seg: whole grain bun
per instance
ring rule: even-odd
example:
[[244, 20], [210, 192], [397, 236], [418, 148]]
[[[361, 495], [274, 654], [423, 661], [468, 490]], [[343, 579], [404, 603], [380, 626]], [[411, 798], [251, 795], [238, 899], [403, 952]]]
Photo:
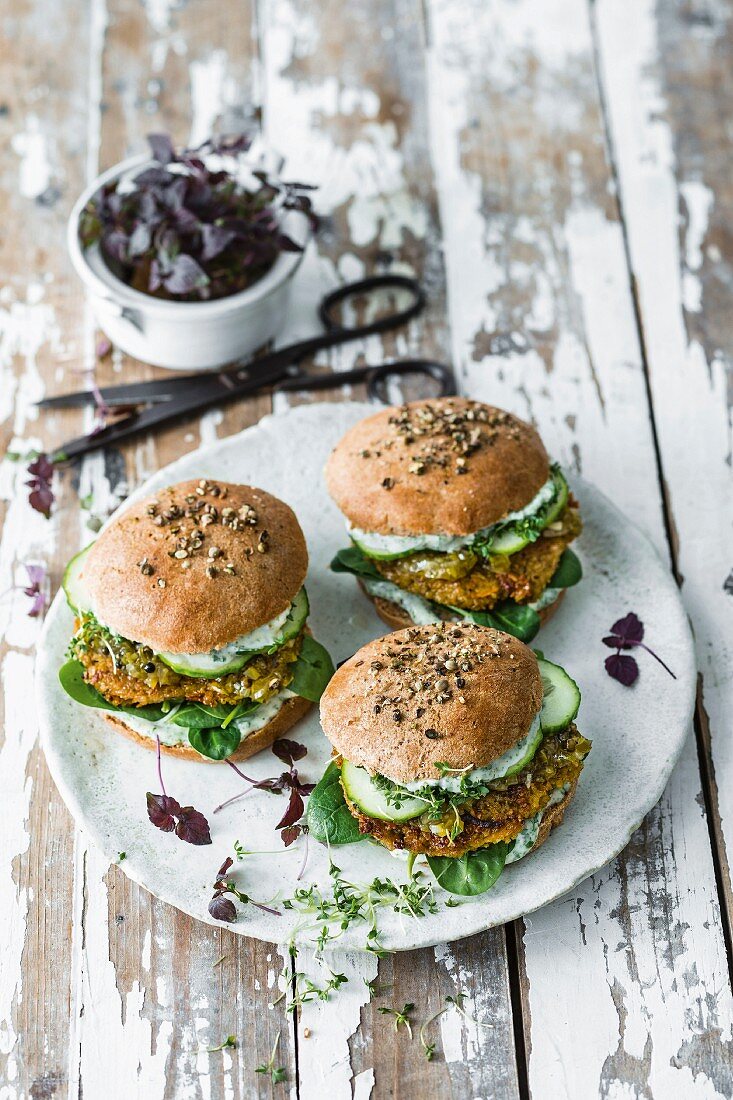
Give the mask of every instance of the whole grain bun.
[[468, 535], [527, 505], [550, 476], [549, 459], [539, 435], [532, 426], [502, 410], [460, 396], [416, 402], [384, 410], [355, 424], [337, 445], [328, 459], [325, 472], [327, 487], [333, 499], [354, 527], [377, 534], [407, 536], [426, 534]]
[[[312, 705], [308, 700], [296, 696], [286, 700], [276, 715], [263, 727], [244, 739], [232, 755], [226, 759], [233, 761], [243, 761], [269, 746], [304, 716]], [[136, 743], [154, 751], [156, 750], [156, 742], [132, 729], [119, 717], [106, 712], [105, 717], [109, 723]], [[161, 744], [161, 752], [178, 758], [213, 763], [218, 763], [200, 754], [189, 744], [184, 743], [179, 745], [169, 746]]]
[[124, 510], [100, 535], [83, 562], [80, 578], [89, 593], [92, 611], [103, 624], [124, 637], [149, 646], [156, 652], [203, 653], [228, 643], [271, 620], [287, 608], [303, 584], [308, 566], [307, 548], [298, 520], [289, 506], [261, 489], [201, 479], [184, 482], [164, 489]]
[[[364, 594], [374, 603], [376, 611], [382, 620], [394, 630], [398, 630], [413, 625], [412, 621], [406, 611], [397, 604], [384, 598], [371, 596], [359, 581]], [[564, 598], [567, 589], [563, 589], [553, 603], [538, 612], [541, 624], [545, 624], [554, 614]]]
[[368, 643], [338, 669], [321, 698], [320, 711], [323, 730], [339, 754], [354, 764], [404, 784], [416, 780], [440, 778], [437, 761], [456, 769], [483, 767], [499, 757], [526, 735], [542, 703], [542, 686], [537, 659], [526, 645], [505, 633], [472, 624], [443, 623], [404, 629]]

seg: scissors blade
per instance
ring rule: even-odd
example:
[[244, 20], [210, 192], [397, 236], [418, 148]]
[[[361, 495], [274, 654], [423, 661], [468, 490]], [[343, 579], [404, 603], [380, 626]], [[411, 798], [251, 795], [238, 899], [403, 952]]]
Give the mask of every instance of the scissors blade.
[[58, 462], [74, 459], [99, 449], [122, 441], [138, 433], [150, 430], [177, 418], [203, 411], [213, 405], [252, 395], [270, 386], [283, 376], [284, 370], [278, 365], [264, 371], [239, 371], [243, 378], [236, 382], [226, 376], [217, 379], [215, 385], [211, 385], [211, 376], [206, 376], [208, 383], [181, 393], [167, 401], [157, 403], [131, 414], [104, 428], [68, 441], [60, 446], [54, 454], [53, 459]]

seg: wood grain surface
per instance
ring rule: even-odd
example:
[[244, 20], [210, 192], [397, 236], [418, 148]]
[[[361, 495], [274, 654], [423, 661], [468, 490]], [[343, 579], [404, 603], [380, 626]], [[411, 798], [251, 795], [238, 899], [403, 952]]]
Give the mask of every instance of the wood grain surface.
[[[322, 979], [322, 965], [304, 952], [294, 961], [270, 946], [201, 925], [150, 896], [105, 862], [75, 829], [47, 772], [38, 744], [32, 697], [33, 650], [40, 624], [26, 614], [25, 563], [44, 562], [55, 590], [64, 563], [94, 525], [150, 473], [179, 455], [311, 396], [296, 394], [239, 402], [82, 464], [55, 477], [56, 504], [48, 522], [28, 507], [24, 463], [1, 463], [0, 621], [3, 700], [0, 781], [4, 812], [0, 859], [0, 1096], [1, 1100], [299, 1097], [353, 1098], [691, 1098], [733, 1095], [733, 1003], [730, 974], [731, 889], [727, 851], [732, 829], [730, 376], [733, 339], [729, 317], [733, 257], [730, 123], [733, 106], [733, 4], [725, 0], [188, 0], [7, 0], [0, 46], [5, 79], [1, 97], [0, 367], [3, 450], [49, 449], [91, 425], [91, 413], [36, 414], [38, 397], [89, 383], [98, 333], [64, 248], [65, 219], [78, 191], [102, 169], [144, 146], [145, 133], [168, 129], [178, 142], [200, 141], [212, 131], [257, 128], [286, 156], [289, 175], [317, 180], [324, 224], [303, 268], [282, 342], [313, 332], [315, 303], [334, 283], [384, 269], [418, 274], [428, 288], [430, 309], [404, 333], [335, 349], [314, 365], [335, 371], [417, 350], [454, 362], [464, 391], [533, 419], [556, 457], [597, 484], [649, 534], [679, 581], [699, 647], [700, 688], [695, 727], [667, 790], [619, 858], [564, 899], [517, 923], [456, 944], [384, 958], [341, 954], [330, 964], [350, 980], [329, 998], [286, 1012], [295, 971]], [[154, 377], [154, 370], [114, 352], [95, 366], [98, 381]], [[288, 1073], [282, 1085], [257, 1072], [279, 1037], [275, 1062]], [[382, 1010], [410, 1004], [413, 1036]], [[425, 1033], [436, 1054], [427, 1060], [417, 1032], [440, 1009]], [[232, 1034], [237, 1047], [208, 1052]], [[364, 395], [342, 387], [333, 400]]]

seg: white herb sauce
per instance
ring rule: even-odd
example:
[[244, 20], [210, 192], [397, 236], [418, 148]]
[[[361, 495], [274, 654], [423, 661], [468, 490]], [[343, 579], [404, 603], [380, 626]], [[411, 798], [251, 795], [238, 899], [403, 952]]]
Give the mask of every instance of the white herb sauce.
[[550, 807], [559, 803], [565, 796], [570, 786], [566, 784], [554, 791], [544, 809], [526, 821], [522, 831], [517, 835], [505, 862], [509, 864], [518, 861], [530, 852], [536, 842], [543, 815]]
[[540, 726], [540, 715], [538, 711], [527, 734], [509, 750], [490, 764], [484, 767], [442, 777], [438, 779], [424, 779], [398, 785], [409, 791], [413, 792], [425, 787], [439, 788], [452, 793], [460, 792], [462, 780], [467, 779], [477, 782], [488, 781], [504, 777], [510, 769], [524, 758], [532, 741], [536, 736]]
[[[162, 720], [153, 722], [125, 713], [119, 713], [119, 719], [136, 732], [154, 741], [157, 733], [162, 745], [171, 746], [188, 743], [188, 731], [186, 727], [178, 725], [171, 721]], [[230, 725], [240, 733], [240, 742], [264, 726], [275, 717], [287, 699], [293, 697], [294, 693], [288, 689], [284, 689], [251, 713], [234, 720]]]
[[163, 652], [159, 655], [165, 660], [173, 661], [180, 673], [190, 669], [192, 673], [211, 671], [234, 660], [237, 656], [246, 652], [260, 650], [274, 644], [282, 630], [294, 605], [290, 604], [284, 611], [267, 623], [223, 646], [212, 650], [207, 653], [189, 654], [179, 654], [172, 652]]
[[416, 536], [389, 536], [368, 532], [352, 527], [348, 528], [350, 537], [366, 551], [371, 551], [377, 554], [396, 554], [427, 550], [443, 552], [452, 552], [468, 545], [479, 537], [484, 538], [500, 526], [513, 521], [517, 521], [533, 515], [554, 498], [556, 491], [556, 480], [551, 476], [527, 505], [518, 511], [508, 513], [501, 521], [467, 535], [455, 536], [436, 534], [428, 534]]

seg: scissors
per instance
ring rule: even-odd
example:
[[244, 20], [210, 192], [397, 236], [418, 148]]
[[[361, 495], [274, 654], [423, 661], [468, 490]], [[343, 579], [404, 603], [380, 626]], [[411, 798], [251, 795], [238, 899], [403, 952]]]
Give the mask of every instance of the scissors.
[[[384, 274], [343, 285], [325, 296], [319, 306], [318, 315], [324, 331], [320, 334], [215, 373], [206, 372], [102, 388], [95, 392], [85, 390], [43, 399], [37, 405], [42, 408], [81, 407], [103, 401], [109, 409], [118, 408], [127, 412], [113, 423], [62, 445], [51, 458], [59, 462], [73, 459], [173, 420], [230, 400], [253, 395], [269, 387], [274, 391], [327, 389], [365, 381], [369, 398], [389, 405], [385, 385], [390, 378], [418, 374], [430, 377], [438, 383], [440, 397], [456, 394], [455, 376], [449, 366], [431, 359], [409, 358], [338, 372], [312, 375], [300, 367], [300, 362], [317, 351], [371, 335], [386, 332], [405, 324], [424, 309], [426, 298], [420, 284], [413, 278], [396, 274]], [[349, 298], [384, 290], [409, 291], [408, 303], [372, 321], [361, 324], [340, 324], [335, 315], [336, 307]]]

